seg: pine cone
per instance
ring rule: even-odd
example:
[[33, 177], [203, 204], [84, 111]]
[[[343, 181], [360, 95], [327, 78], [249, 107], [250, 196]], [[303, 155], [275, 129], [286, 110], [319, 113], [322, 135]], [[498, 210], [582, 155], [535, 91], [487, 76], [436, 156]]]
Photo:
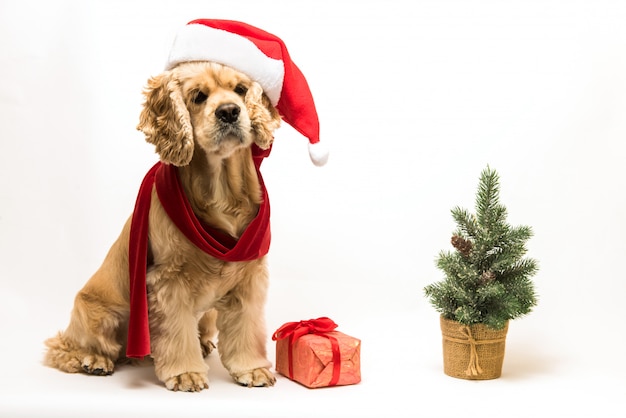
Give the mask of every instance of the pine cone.
[[473, 246], [471, 241], [467, 240], [462, 237], [457, 235], [452, 235], [451, 242], [454, 248], [456, 248], [464, 257], [468, 257], [471, 252]]
[[487, 270], [482, 273], [480, 277], [480, 281], [482, 285], [488, 284], [489, 283], [493, 281], [496, 277], [494, 272], [490, 270]]

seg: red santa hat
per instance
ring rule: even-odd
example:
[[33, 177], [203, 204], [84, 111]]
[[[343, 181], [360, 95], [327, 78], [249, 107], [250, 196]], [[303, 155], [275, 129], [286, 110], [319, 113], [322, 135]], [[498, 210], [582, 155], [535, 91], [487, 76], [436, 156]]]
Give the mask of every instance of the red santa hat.
[[282, 40], [274, 35], [250, 25], [238, 21], [207, 19], [199, 19], [190, 22], [179, 31], [174, 42], [165, 69], [170, 69], [181, 62], [198, 61], [209, 61], [221, 63], [242, 72], [261, 85], [271, 102], [276, 108], [284, 120], [309, 140], [309, 154], [313, 163], [319, 166], [324, 165], [328, 158], [328, 150], [319, 139], [319, 122], [313, 98], [307, 82], [299, 68], [292, 62], [286, 47]]

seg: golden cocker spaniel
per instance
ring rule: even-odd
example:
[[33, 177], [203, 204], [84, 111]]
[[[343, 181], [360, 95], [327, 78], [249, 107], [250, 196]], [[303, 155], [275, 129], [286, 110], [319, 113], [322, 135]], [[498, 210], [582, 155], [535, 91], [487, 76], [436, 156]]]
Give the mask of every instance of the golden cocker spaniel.
[[[264, 311], [268, 279], [265, 257], [241, 261], [225, 261], [210, 255], [193, 244], [179, 229], [162, 203], [156, 185], [148, 188], [150, 211], [147, 220], [147, 254], [143, 262], [149, 327], [149, 345], [157, 377], [169, 390], [198, 391], [208, 387], [208, 366], [203, 357], [215, 347], [213, 343], [219, 330], [218, 349], [222, 363], [237, 383], [247, 386], [271, 386], [275, 382], [266, 353], [266, 337]], [[263, 203], [264, 186], [255, 165], [254, 150], [267, 150], [272, 144], [274, 130], [280, 125], [280, 117], [258, 83], [234, 69], [212, 62], [190, 62], [181, 64], [149, 80], [138, 127], [155, 147], [163, 165], [174, 169], [193, 213], [202, 225], [221, 234], [217, 242], [228, 249], [229, 241], [236, 242], [258, 214]], [[129, 269], [129, 246], [133, 221], [131, 215], [101, 266], [77, 294], [68, 328], [47, 341], [46, 364], [64, 371], [103, 375], [111, 374], [116, 363], [126, 359], [126, 354], [132, 291]]]

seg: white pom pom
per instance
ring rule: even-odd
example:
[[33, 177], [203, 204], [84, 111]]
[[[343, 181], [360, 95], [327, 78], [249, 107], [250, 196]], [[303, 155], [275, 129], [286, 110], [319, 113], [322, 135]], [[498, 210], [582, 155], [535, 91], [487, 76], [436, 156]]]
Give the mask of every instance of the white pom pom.
[[317, 166], [322, 166], [326, 164], [328, 160], [329, 156], [329, 150], [325, 143], [321, 142], [314, 143], [316, 144], [309, 143], [309, 155], [313, 163]]

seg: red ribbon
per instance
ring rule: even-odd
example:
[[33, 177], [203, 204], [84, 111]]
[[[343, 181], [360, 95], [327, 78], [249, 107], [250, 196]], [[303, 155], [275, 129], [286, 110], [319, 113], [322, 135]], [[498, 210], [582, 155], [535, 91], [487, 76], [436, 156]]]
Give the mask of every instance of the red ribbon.
[[333, 386], [337, 384], [340, 376], [341, 364], [341, 355], [338, 342], [336, 338], [326, 334], [336, 329], [338, 325], [330, 319], [326, 317], [296, 322], [289, 322], [280, 327], [272, 336], [272, 340], [276, 341], [289, 337], [288, 353], [289, 377], [293, 380], [293, 345], [297, 339], [306, 334], [315, 334], [327, 338], [331, 343], [333, 358], [333, 374], [328, 386]]

